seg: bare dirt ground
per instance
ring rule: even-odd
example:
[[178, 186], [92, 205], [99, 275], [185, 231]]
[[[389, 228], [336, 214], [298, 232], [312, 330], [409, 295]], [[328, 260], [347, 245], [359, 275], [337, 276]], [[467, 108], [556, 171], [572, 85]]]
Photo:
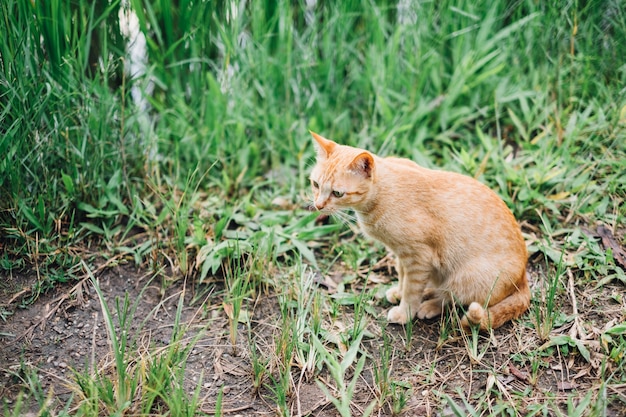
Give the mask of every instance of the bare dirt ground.
[[[410, 344], [402, 326], [389, 326], [385, 330], [392, 348], [389, 363], [392, 379], [407, 389], [408, 401], [401, 415], [411, 416], [452, 415], [451, 408], [442, 404], [441, 393], [445, 393], [461, 405], [464, 397], [474, 404], [481, 398], [495, 398], [484, 394], [485, 388], [491, 388], [523, 410], [546, 401], [565, 405], [568, 397], [583, 397], [589, 390], [598, 391], [604, 356], [598, 342], [598, 333], [607, 323], [625, 320], [626, 300], [616, 301], [615, 294], [623, 294], [624, 286], [608, 284], [599, 290], [574, 289], [581, 320], [566, 322], [557, 332], [577, 337], [590, 349], [591, 357], [588, 362], [572, 348], [567, 356], [557, 348], [552, 355], [543, 354], [538, 360], [538, 370], [533, 370], [529, 355], [543, 344], [538, 339], [530, 317], [503, 326], [490, 337], [482, 337], [479, 344], [480, 360], [470, 360], [466, 342], [457, 332], [441, 338], [441, 321], [415, 321]], [[160, 281], [150, 283], [149, 274], [128, 264], [101, 270], [97, 277], [110, 309], [115, 311], [115, 300], [129, 295], [131, 302], [139, 300], [131, 329], [136, 332], [138, 346], [157, 348], [169, 344], [179, 295], [184, 291], [185, 303], [181, 319], [188, 327], [187, 338], [202, 332], [187, 361], [185, 379], [190, 394], [200, 384], [201, 410], [209, 414], [214, 412], [219, 390], [223, 390], [223, 407], [225, 415], [276, 415], [276, 405], [267, 380], [264, 387], [255, 393], [252, 386], [252, 369], [247, 327], [240, 324], [236, 348], [230, 343], [228, 319], [223, 311], [219, 279], [200, 289], [179, 281], [163, 291]], [[44, 389], [62, 405], [70, 396], [75, 386], [72, 369], [81, 372], [93, 363], [102, 368], [113, 366], [113, 359], [99, 301], [89, 279], [77, 284], [59, 285], [26, 308], [16, 308], [5, 322], [0, 322], [0, 397], [11, 403], [25, 386], [22, 377], [25, 366], [36, 369]], [[363, 339], [362, 352], [367, 352], [368, 360], [358, 382], [352, 406], [353, 415], [358, 415], [377, 395], [373, 368], [382, 361], [381, 320], [373, 316], [369, 318], [368, 337]], [[281, 331], [279, 304], [272, 293], [260, 295], [254, 305], [250, 305], [252, 335], [261, 354], [271, 355]], [[339, 415], [315, 382], [315, 377], [301, 373], [294, 366], [289, 402], [292, 415], [334, 416]], [[626, 385], [613, 384], [605, 388], [609, 399], [608, 416], [626, 416]], [[2, 278], [2, 300], [9, 300], [36, 279], [36, 274], [16, 275]], [[383, 318], [386, 306], [381, 302], [372, 305], [379, 318]], [[334, 386], [332, 380], [323, 369], [318, 377], [330, 387]], [[572, 313], [572, 303], [567, 301], [559, 305], [567, 315]], [[376, 411], [376, 415], [392, 415], [387, 405]], [[346, 307], [345, 316], [349, 322], [352, 307]], [[598, 301], [607, 302], [604, 309], [596, 308]], [[319, 292], [328, 290], [320, 285]]]

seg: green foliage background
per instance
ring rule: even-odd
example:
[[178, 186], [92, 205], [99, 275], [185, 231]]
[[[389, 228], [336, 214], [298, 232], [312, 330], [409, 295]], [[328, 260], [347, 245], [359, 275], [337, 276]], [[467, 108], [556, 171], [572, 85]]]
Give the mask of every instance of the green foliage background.
[[[155, 253], [174, 251], [184, 271], [200, 270], [200, 265], [189, 265], [205, 234], [221, 239], [219, 218], [239, 210], [271, 209], [270, 201], [278, 195], [296, 203], [305, 200], [306, 178], [312, 159], [308, 128], [343, 143], [362, 146], [379, 153], [403, 155], [427, 166], [441, 167], [474, 175], [496, 189], [520, 219], [548, 231], [565, 223], [592, 223], [595, 219], [619, 226], [624, 220], [625, 80], [626, 13], [620, 1], [472, 1], [404, 2], [377, 0], [303, 2], [299, 1], [109, 1], [57, 0], [42, 2], [3, 1], [0, 78], [0, 234], [5, 267], [13, 268], [42, 255], [49, 264], [75, 264], [73, 247], [102, 241], [112, 249], [139, 230], [152, 231], [153, 246], [131, 249], [138, 261], [159, 258]], [[145, 72], [130, 76], [127, 69], [129, 37], [122, 15], [137, 17], [139, 31], [146, 41]], [[203, 200], [210, 215], [201, 217], [198, 206]], [[138, 91], [146, 102], [136, 101]]]
[[[200, 382], [192, 395], [184, 391], [186, 359], [199, 335], [188, 345], [181, 316], [186, 300], [181, 294], [169, 345], [156, 356], [137, 354], [140, 332], [129, 326], [136, 306], [126, 297], [112, 314], [93, 274], [114, 263], [135, 262], [161, 279], [161, 290], [181, 277], [208, 284], [211, 302], [197, 307], [221, 336], [227, 323], [232, 350], [242, 338], [240, 322], [247, 322], [251, 383], [255, 396], [284, 416], [293, 411], [294, 374], [318, 378], [325, 368], [322, 389], [341, 415], [350, 415], [354, 403], [361, 410], [401, 414], [412, 394], [458, 415], [563, 415], [604, 415], [623, 408], [625, 329], [620, 308], [626, 275], [614, 251], [624, 247], [626, 201], [626, 10], [622, 0], [455, 0], [316, 0], [98, 0], [4, 0], [0, 2], [0, 290], [14, 273], [37, 273], [34, 287], [12, 303], [29, 304], [43, 291], [60, 282], [89, 277], [99, 296], [116, 365], [96, 375], [90, 370], [72, 375], [74, 397], [60, 414], [97, 415], [140, 413], [195, 415], [200, 411]], [[455, 311], [442, 317], [434, 360], [410, 356], [414, 323], [388, 331], [375, 299], [381, 289], [358, 275], [386, 256], [383, 248], [357, 236], [342, 221], [317, 222], [318, 213], [309, 213], [308, 173], [315, 158], [307, 130], [384, 155], [403, 155], [425, 166], [457, 171], [477, 178], [497, 191], [518, 218], [529, 247], [534, 292], [530, 311], [511, 326], [519, 347], [492, 344], [487, 338], [447, 337], [459, 330]], [[55, 407], [36, 372], [24, 363], [5, 374], [32, 396], [28, 408], [38, 401], [40, 415], [49, 415]], [[446, 373], [437, 386], [435, 366], [457, 355], [456, 370], [488, 375], [485, 389], [474, 382], [473, 392], [455, 394]], [[269, 292], [276, 304], [269, 332], [249, 324], [253, 304]], [[528, 371], [524, 391], [505, 393], [499, 380], [512, 363]], [[371, 371], [378, 404], [361, 405], [352, 396], [364, 370]], [[565, 394], [547, 367], [568, 375], [581, 363], [583, 385]], [[335, 293], [317, 291], [318, 277], [338, 271], [345, 274]], [[145, 56], [136, 62], [129, 51], [145, 42]], [[5, 404], [5, 415], [20, 415], [23, 397], [17, 397], [12, 413]], [[576, 293], [584, 293], [585, 311], [575, 312]], [[383, 340], [364, 343], [373, 325]], [[221, 414], [223, 386], [211, 407]], [[223, 326], [213, 326], [215, 309], [223, 313]], [[504, 362], [480, 359], [496, 350]], [[0, 303], [0, 320], [13, 314]], [[340, 395], [326, 391], [332, 378]], [[351, 323], [337, 334], [335, 321]], [[409, 365], [418, 385], [406, 380]], [[601, 229], [611, 245], [596, 239]], [[128, 368], [140, 356], [144, 365]]]

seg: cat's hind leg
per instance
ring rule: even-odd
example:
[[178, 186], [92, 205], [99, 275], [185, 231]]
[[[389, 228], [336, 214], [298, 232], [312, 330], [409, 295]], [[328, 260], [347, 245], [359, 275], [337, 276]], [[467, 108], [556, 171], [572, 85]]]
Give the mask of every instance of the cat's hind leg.
[[444, 297], [436, 297], [422, 302], [418, 309], [417, 314], [418, 319], [431, 319], [441, 315], [445, 307], [448, 303], [448, 299]]
[[517, 318], [523, 314], [530, 306], [530, 292], [527, 274], [524, 270], [523, 277], [519, 279], [515, 286], [515, 290], [511, 294], [497, 302], [492, 304], [486, 309], [478, 302], [471, 302], [465, 314], [461, 320], [461, 326], [467, 334], [471, 331], [471, 325], [478, 325], [481, 331], [498, 328], [506, 322]]
[[441, 315], [445, 307], [450, 301], [450, 297], [448, 293], [433, 285], [432, 280], [424, 290], [421, 303], [417, 311], [417, 317], [420, 319], [431, 319], [440, 315]]

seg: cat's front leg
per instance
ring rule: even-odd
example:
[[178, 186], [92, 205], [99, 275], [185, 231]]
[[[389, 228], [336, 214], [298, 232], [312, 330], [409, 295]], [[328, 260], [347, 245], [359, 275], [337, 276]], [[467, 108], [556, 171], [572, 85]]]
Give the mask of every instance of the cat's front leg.
[[393, 286], [386, 291], [386, 297], [389, 302], [393, 304], [399, 303], [402, 297], [402, 292], [405, 275], [404, 277], [405, 271], [399, 257], [396, 260], [396, 268], [398, 275], [398, 285]]
[[402, 287], [401, 300], [399, 305], [389, 310], [388, 315], [388, 321], [391, 323], [404, 324], [411, 320], [417, 314], [422, 303], [422, 297], [425, 286], [430, 274], [428, 271], [407, 271], [406, 266], [403, 267], [405, 274], [402, 283]]

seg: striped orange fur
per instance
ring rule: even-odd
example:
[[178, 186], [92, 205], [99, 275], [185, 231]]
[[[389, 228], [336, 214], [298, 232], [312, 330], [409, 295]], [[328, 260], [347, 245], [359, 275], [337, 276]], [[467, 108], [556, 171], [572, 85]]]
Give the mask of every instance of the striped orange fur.
[[397, 259], [398, 285], [389, 289], [386, 294], [388, 301], [399, 304], [388, 311], [388, 322], [403, 324], [415, 317], [426, 319], [437, 317], [452, 300], [468, 308], [460, 323], [466, 331], [471, 323], [479, 325], [481, 330], [498, 327], [524, 313], [530, 305], [530, 293], [526, 271], [527, 251], [519, 226], [505, 203], [490, 189], [475, 179], [455, 173], [423, 168], [410, 160], [392, 157], [382, 158], [365, 150], [338, 144], [312, 132], [317, 152], [317, 162], [310, 175], [314, 198], [314, 206], [319, 210], [330, 213], [346, 209], [354, 209], [360, 229], [368, 236], [385, 244]]

